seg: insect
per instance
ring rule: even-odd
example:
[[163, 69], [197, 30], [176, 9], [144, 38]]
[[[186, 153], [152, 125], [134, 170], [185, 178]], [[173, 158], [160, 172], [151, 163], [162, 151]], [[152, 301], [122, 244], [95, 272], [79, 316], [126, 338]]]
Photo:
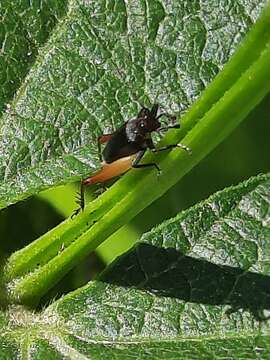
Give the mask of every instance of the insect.
[[158, 115], [159, 105], [155, 103], [150, 110], [144, 106], [135, 118], [129, 120], [113, 133], [101, 135], [98, 139], [99, 152], [101, 155], [101, 144], [106, 144], [102, 154], [103, 162], [102, 167], [98, 172], [82, 181], [78, 201], [80, 208], [74, 211], [73, 216], [77, 215], [80, 211], [84, 209], [85, 205], [84, 195], [85, 187], [97, 183], [102, 183], [125, 172], [131, 168], [142, 168], [151, 167], [156, 169], [160, 173], [160, 168], [155, 162], [145, 163], [140, 162], [147, 149], [149, 149], [153, 152], [158, 152], [174, 148], [179, 147], [191, 153], [191, 149], [182, 144], [173, 144], [158, 148], [155, 147], [151, 135], [152, 132], [158, 132], [170, 129], [177, 129], [181, 126], [178, 124], [174, 124], [162, 127], [159, 119], [163, 116], [175, 121], [175, 117], [163, 112]]

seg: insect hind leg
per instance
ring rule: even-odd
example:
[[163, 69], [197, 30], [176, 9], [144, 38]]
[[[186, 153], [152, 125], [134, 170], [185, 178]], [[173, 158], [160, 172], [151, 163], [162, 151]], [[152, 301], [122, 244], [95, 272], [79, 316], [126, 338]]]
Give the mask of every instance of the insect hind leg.
[[83, 179], [81, 182], [80, 191], [77, 192], [77, 195], [76, 202], [79, 206], [80, 207], [74, 210], [72, 216], [71, 214], [71, 218], [73, 218], [81, 212], [79, 211], [83, 211], [85, 206], [85, 201], [84, 197], [85, 187]]

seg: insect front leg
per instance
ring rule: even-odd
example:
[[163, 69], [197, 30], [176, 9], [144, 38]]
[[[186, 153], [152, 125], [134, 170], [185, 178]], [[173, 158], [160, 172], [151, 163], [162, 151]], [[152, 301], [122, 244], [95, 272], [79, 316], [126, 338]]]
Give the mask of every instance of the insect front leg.
[[156, 120], [158, 120], [162, 117], [164, 116], [170, 120], [171, 122], [172, 120], [172, 124], [167, 126], [160, 129], [158, 130], [166, 130], [174, 128], [176, 129], [180, 128], [180, 124], [174, 124], [176, 120], [176, 116], [175, 115], [171, 115], [167, 113], [163, 112], [159, 114], [156, 118]]
[[152, 163], [140, 164], [139, 163], [146, 151], [146, 149], [142, 149], [144, 150], [141, 150], [137, 153], [135, 158], [132, 163], [132, 167], [135, 168], [142, 168], [151, 167], [155, 167], [159, 174], [160, 174], [161, 170], [157, 164], [156, 163]]
[[173, 125], [169, 125], [165, 127], [160, 128], [156, 131], [166, 131], [170, 129], [178, 129], [180, 128], [180, 124], [171, 124]]
[[172, 144], [168, 145], [158, 148], [155, 147], [151, 138], [147, 139], [147, 145], [149, 149], [151, 149], [152, 152], [159, 152], [169, 150], [174, 148], [179, 147], [191, 154], [192, 152], [192, 150], [188, 147], [183, 144], [180, 143], [176, 144]]
[[183, 144], [179, 143], [177, 144], [172, 144], [162, 147], [158, 148], [154, 148], [150, 150], [153, 152], [159, 152], [172, 149], [177, 147], [181, 148], [187, 152], [191, 154], [192, 152], [192, 150], [190, 148]]

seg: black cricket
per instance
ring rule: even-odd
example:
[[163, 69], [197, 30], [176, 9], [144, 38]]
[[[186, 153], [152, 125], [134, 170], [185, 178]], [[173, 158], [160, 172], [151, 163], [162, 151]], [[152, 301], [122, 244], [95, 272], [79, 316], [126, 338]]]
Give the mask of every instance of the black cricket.
[[[85, 187], [97, 183], [102, 183], [112, 178], [121, 174], [131, 168], [140, 168], [153, 167], [159, 172], [161, 171], [159, 167], [155, 162], [141, 164], [140, 161], [148, 148], [153, 152], [158, 152], [168, 150], [177, 147], [179, 147], [191, 153], [191, 149], [182, 144], [173, 144], [158, 148], [156, 148], [151, 137], [151, 132], [157, 132], [180, 128], [180, 124], [172, 124], [165, 127], [161, 127], [160, 119], [163, 115], [175, 122], [176, 118], [166, 113], [160, 113], [158, 116], [159, 104], [154, 104], [150, 110], [143, 106], [136, 118], [132, 118], [126, 122], [118, 129], [114, 133], [101, 135], [98, 139], [98, 144], [100, 160], [103, 158], [102, 168], [97, 173], [81, 182], [81, 188], [78, 201], [80, 208], [76, 210], [72, 216], [76, 215], [85, 207], [84, 192]], [[107, 143], [102, 153], [101, 152], [101, 144]]]

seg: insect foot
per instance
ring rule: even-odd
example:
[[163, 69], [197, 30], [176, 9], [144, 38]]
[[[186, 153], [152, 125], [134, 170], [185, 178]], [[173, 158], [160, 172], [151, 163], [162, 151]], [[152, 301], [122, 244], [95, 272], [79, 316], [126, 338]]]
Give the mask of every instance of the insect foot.
[[190, 154], [192, 154], [192, 149], [183, 144], [179, 143], [178, 142], [177, 147], [178, 147], [184, 150]]
[[162, 175], [162, 171], [159, 167], [159, 170], [157, 172], [157, 176], [158, 178]]
[[80, 208], [78, 208], [74, 210], [71, 216], [71, 219], [75, 218], [80, 212], [82, 209]]

